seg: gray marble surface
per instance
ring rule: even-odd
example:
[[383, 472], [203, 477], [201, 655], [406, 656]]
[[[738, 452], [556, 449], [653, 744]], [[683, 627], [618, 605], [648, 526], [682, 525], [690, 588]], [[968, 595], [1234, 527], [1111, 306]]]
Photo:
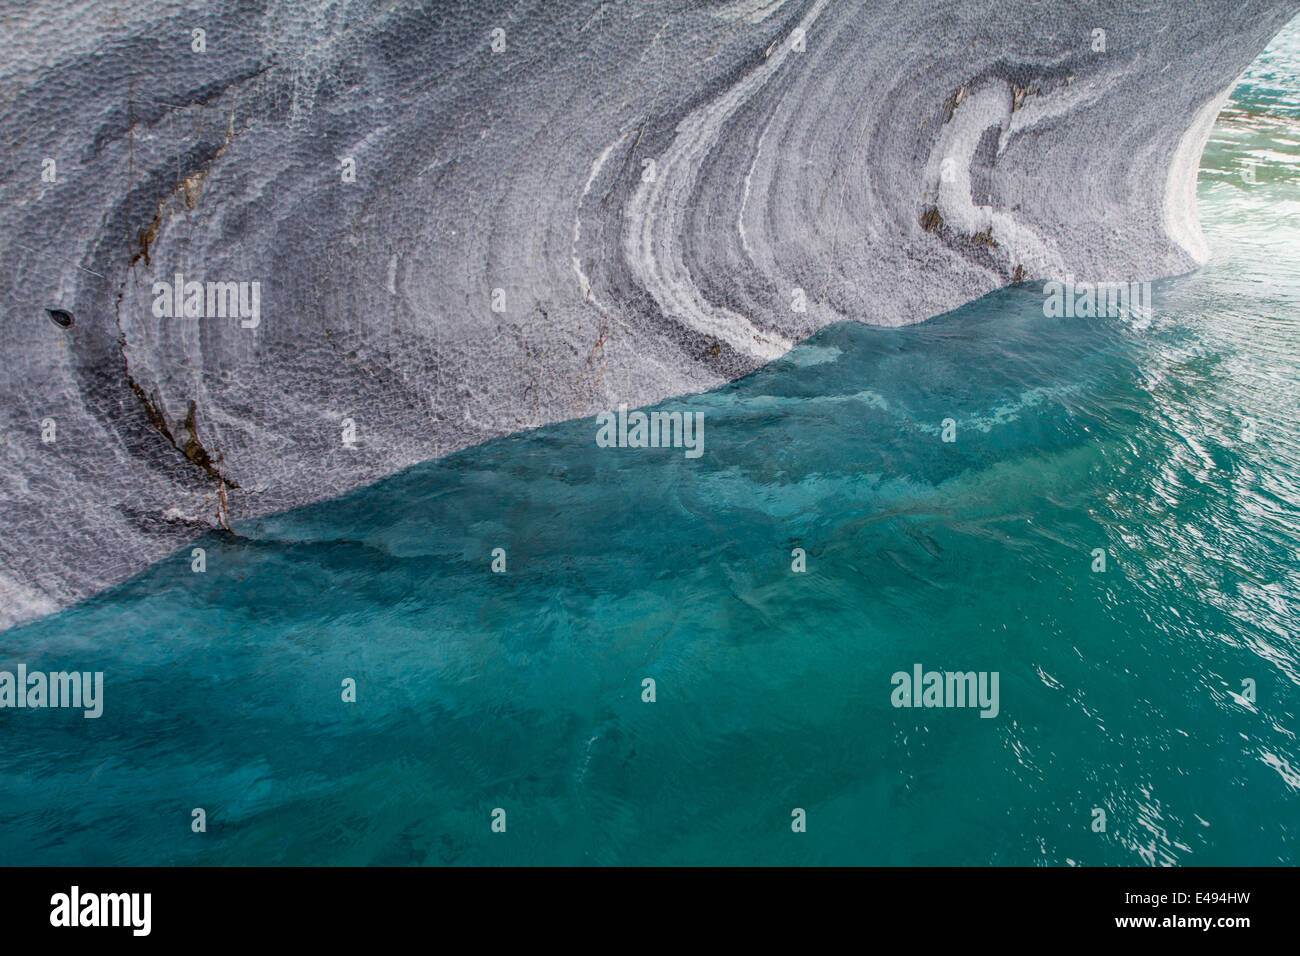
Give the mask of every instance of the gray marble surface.
[[[750, 372], [826, 324], [846, 319], [890, 326], [919, 321], [1012, 282], [1066, 275], [1116, 282], [1188, 272], [1207, 256], [1195, 213], [1195, 180], [1203, 141], [1233, 80], [1299, 8], [1297, 0], [1221, 0], [856, 2], [823, 0], [304, 3], [6, 2], [0, 58], [0, 135], [6, 147], [0, 190], [0, 315], [6, 359], [0, 381], [0, 627], [48, 612], [123, 580], [212, 527], [343, 493], [397, 470], [512, 431], [710, 388]], [[257, 323], [234, 316], [158, 316], [158, 285], [181, 273], [186, 281], [259, 283]], [[45, 310], [66, 309], [75, 323], [64, 329]]]

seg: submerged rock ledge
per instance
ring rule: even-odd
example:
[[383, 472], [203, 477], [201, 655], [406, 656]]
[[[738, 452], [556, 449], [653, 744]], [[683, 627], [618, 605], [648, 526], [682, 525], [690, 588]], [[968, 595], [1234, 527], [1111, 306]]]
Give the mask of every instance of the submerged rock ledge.
[[[48, 612], [123, 580], [211, 527], [337, 495], [415, 463], [520, 429], [709, 388], [750, 372], [825, 325], [845, 319], [892, 326], [923, 320], [1012, 282], [1069, 273], [1081, 279], [1129, 282], [1188, 271], [1207, 257], [1194, 206], [1200, 151], [1233, 80], [1299, 8], [1300, 0], [1093, 2], [1023, 0], [891, 3], [802, 0], [354, 3], [319, 11], [295, 2], [211, 4], [198, 13], [148, 1], [121, 8], [61, 0], [16, 7], [0, 58], [8, 162], [3, 180], [0, 279], [6, 352], [0, 398], [0, 627]], [[175, 274], [203, 285], [195, 307], [225, 316], [167, 318]], [[261, 293], [256, 320], [238, 314], [238, 282]], [[355, 426], [355, 447], [341, 441], [347, 419]]]

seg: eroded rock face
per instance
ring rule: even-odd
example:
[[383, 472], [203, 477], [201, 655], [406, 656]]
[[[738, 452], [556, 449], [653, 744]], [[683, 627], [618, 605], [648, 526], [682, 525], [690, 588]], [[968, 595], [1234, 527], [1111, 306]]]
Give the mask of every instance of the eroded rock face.
[[[15, 5], [13, 39], [0, 50], [1, 126], [7, 148], [0, 273], [6, 358], [0, 388], [5, 440], [0, 465], [0, 627], [59, 607], [126, 578], [211, 526], [339, 494], [409, 465], [518, 429], [709, 388], [751, 371], [826, 324], [847, 319], [892, 326], [921, 320], [1013, 281], [1065, 274], [1114, 282], [1186, 272], [1206, 256], [1194, 210], [1198, 155], [1230, 84], [1300, 6], [1295, 0], [1216, 1], [1098, 2], [896, 3], [777, 0], [524, 3], [357, 3], [315, 12], [298, 3], [214, 4], [198, 15], [155, 2], [110, 9], [89, 1]], [[255, 322], [226, 285], [256, 282], [261, 297]], [[350, 419], [356, 447], [341, 441]]]

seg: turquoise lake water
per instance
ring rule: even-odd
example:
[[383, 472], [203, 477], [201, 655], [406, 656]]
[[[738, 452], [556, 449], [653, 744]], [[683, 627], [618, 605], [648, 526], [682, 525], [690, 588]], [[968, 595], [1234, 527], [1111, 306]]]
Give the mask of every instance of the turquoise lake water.
[[[705, 414], [705, 451], [597, 448], [593, 419], [543, 428], [427, 464], [343, 498], [206, 537], [207, 573], [192, 573], [189, 548], [119, 589], [2, 636], [5, 668], [104, 670], [105, 715], [89, 721], [70, 711], [0, 710], [0, 861], [10, 864], [1285, 864], [1300, 863], [1300, 103], [1300, 20], [1252, 67], [1219, 121], [1200, 176], [1201, 215], [1215, 258], [1197, 274], [1155, 284], [1151, 319], [1047, 319], [1039, 287], [1013, 288], [903, 331], [837, 325], [743, 382], [663, 406]], [[998, 672], [1000, 710], [893, 708], [892, 673], [927, 669]], [[207, 811], [207, 833], [191, 832], [194, 807]], [[489, 571], [496, 547], [506, 549], [507, 573]], [[791, 832], [792, 809], [806, 810], [807, 832]], [[341, 701], [343, 679], [356, 679], [357, 703]], [[492, 809], [506, 810], [506, 833], [491, 832]], [[806, 550], [807, 572], [791, 571], [792, 549]], [[642, 702], [642, 679], [656, 681], [656, 701]], [[1106, 811], [1106, 832], [1093, 831], [1094, 807]], [[956, 441], [942, 442], [942, 420], [954, 420]]]

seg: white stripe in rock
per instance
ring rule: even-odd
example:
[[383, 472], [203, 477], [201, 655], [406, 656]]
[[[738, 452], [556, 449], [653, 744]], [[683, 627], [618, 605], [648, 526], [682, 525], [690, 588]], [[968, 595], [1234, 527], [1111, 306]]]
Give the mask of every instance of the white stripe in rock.
[[[688, 234], [683, 223], [701, 164], [716, 144], [726, 122], [774, 75], [791, 52], [790, 40], [783, 38], [763, 64], [722, 95], [686, 116], [678, 126], [675, 139], [657, 160], [654, 182], [643, 182], [630, 203], [624, 235], [624, 252], [633, 273], [666, 315], [688, 327], [726, 342], [738, 352], [767, 361], [790, 350], [792, 342], [779, 334], [761, 331], [741, 314], [709, 304], [694, 283], [683, 260], [679, 237]], [[826, 6], [829, 0], [819, 0], [799, 24], [806, 31]]]

